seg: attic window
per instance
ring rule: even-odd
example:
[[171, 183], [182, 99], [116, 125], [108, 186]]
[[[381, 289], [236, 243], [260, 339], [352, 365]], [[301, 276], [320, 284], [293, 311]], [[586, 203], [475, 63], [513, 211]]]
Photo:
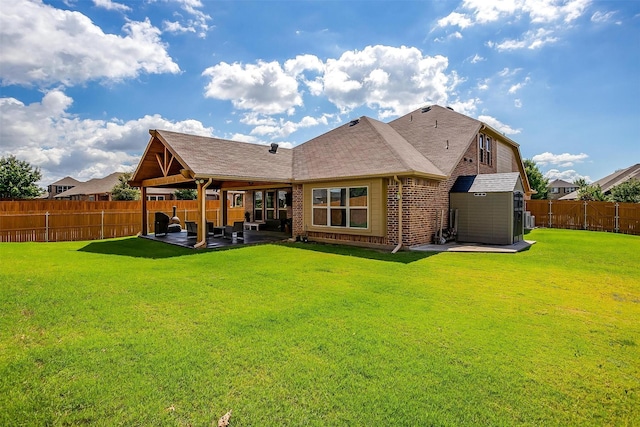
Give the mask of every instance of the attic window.
[[426, 107], [422, 108], [421, 112], [424, 113], [429, 112], [431, 110], [431, 106]]
[[352, 120], [349, 124], [350, 127], [355, 125], [359, 123], [359, 119], [354, 119], [356, 120]]

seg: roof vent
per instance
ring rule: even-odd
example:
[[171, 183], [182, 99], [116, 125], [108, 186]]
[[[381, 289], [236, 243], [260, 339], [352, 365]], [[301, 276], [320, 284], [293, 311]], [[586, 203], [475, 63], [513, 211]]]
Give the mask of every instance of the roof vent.
[[271, 148], [269, 149], [269, 153], [274, 154], [276, 154], [278, 148], [278, 144], [276, 143], [271, 143]]
[[452, 111], [455, 111], [452, 107], [448, 106], [446, 108]]
[[354, 119], [356, 120], [352, 120], [349, 124], [350, 127], [355, 125], [359, 123], [360, 120], [358, 119]]
[[422, 108], [421, 112], [424, 113], [429, 112], [431, 110], [431, 106], [426, 107]]

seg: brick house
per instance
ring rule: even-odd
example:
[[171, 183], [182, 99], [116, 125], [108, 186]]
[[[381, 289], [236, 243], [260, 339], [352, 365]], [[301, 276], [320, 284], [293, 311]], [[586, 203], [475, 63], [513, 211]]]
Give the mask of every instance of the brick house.
[[[449, 211], [449, 193], [458, 176], [519, 172], [525, 195], [531, 193], [517, 143], [482, 122], [440, 106], [435, 105], [414, 111], [387, 123], [363, 116], [291, 149], [265, 146], [151, 129], [151, 139], [130, 184], [140, 187], [144, 193], [148, 187], [196, 187], [200, 196], [208, 188], [216, 188], [222, 192], [245, 191], [245, 207], [253, 223], [286, 218], [290, 222], [293, 236], [306, 236], [309, 240], [366, 246], [387, 247], [409, 246], [433, 242], [436, 231], [436, 217], [440, 211]], [[204, 206], [201, 202], [201, 225], [205, 223]], [[143, 202], [143, 221], [146, 216], [146, 207]], [[203, 230], [197, 238], [205, 241]], [[223, 223], [226, 217], [223, 209]]]

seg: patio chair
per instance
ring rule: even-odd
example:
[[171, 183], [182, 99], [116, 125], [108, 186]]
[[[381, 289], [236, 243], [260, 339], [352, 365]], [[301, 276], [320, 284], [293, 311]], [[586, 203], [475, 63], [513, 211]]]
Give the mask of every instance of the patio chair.
[[170, 221], [170, 217], [166, 214], [162, 212], [156, 212], [155, 214], [154, 231], [155, 235], [162, 234], [166, 235], [168, 233], [168, 229]]
[[244, 240], [244, 222], [240, 221], [236, 221], [232, 226], [224, 226], [224, 238], [232, 239], [234, 232], [238, 240]]
[[193, 221], [185, 221], [185, 225], [187, 230], [187, 237], [196, 237], [197, 235], [197, 223]]

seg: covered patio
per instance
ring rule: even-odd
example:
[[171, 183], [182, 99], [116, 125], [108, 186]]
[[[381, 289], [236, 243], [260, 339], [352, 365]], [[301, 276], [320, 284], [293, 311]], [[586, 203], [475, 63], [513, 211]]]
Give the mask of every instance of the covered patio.
[[[207, 236], [206, 246], [202, 246], [202, 249], [216, 249], [250, 245], [280, 242], [290, 238], [290, 233], [274, 231], [267, 231], [245, 230], [243, 233], [243, 239], [231, 239], [220, 236]], [[193, 237], [188, 236], [186, 230], [178, 233], [169, 233], [162, 235], [149, 234], [141, 236], [143, 238], [188, 248], [193, 248], [197, 240]]]
[[[285, 232], [265, 226], [282, 217], [292, 218], [291, 206], [274, 208], [264, 205], [256, 206], [252, 196], [254, 193], [267, 194], [290, 193], [292, 185], [292, 151], [288, 149], [278, 149], [277, 145], [266, 146], [184, 134], [161, 130], [149, 130], [151, 138], [137, 168], [130, 181], [130, 185], [140, 187], [142, 203], [142, 237], [193, 248], [209, 248], [283, 240], [291, 236], [291, 227]], [[162, 233], [157, 236], [149, 234], [147, 192], [150, 187], [193, 189], [197, 191], [198, 212], [196, 220], [191, 222], [189, 232]], [[254, 215], [252, 225], [259, 230], [244, 230], [244, 221], [229, 217], [227, 197], [229, 191], [246, 193], [246, 212]], [[217, 190], [220, 198], [220, 215], [213, 218], [207, 213], [206, 194], [207, 189]], [[230, 238], [232, 232], [243, 230], [244, 240]], [[258, 209], [265, 214], [256, 221]], [[223, 233], [210, 233], [212, 226]], [[225, 234], [226, 238], [218, 235]]]

